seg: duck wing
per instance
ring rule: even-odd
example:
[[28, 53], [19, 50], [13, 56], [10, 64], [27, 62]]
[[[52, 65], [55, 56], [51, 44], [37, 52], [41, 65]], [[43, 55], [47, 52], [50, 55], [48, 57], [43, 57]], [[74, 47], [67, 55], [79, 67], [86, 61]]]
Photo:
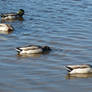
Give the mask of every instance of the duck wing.
[[5, 14], [0, 14], [1, 17], [13, 16], [17, 16], [17, 14], [15, 13], [7, 13]]
[[72, 71], [74, 69], [78, 69], [81, 68], [79, 69], [83, 68], [81, 69], [85, 68], [89, 68], [92, 67], [91, 65], [87, 64], [84, 64], [80, 65], [69, 65], [64, 67], [69, 71]]
[[19, 47], [15, 49], [18, 51], [20, 51], [25, 50], [23, 51], [33, 50], [40, 49], [42, 47], [34, 45], [30, 45], [29, 46]]

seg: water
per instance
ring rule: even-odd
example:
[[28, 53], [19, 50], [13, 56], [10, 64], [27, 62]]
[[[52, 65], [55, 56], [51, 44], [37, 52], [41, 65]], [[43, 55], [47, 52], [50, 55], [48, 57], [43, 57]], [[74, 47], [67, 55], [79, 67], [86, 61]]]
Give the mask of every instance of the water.
[[[17, 9], [23, 9], [25, 10], [24, 21], [16, 21], [10, 22], [8, 21], [7, 23], [12, 25], [15, 29], [13, 33], [6, 35], [4, 34], [0, 34], [0, 92], [68, 92], [92, 92], [92, 76], [84, 75], [86, 76], [69, 77], [68, 79], [67, 75], [67, 71], [66, 71], [63, 66], [69, 64], [86, 64], [84, 63], [92, 64], [92, 11], [92, 1], [90, 0], [0, 0], [0, 13], [7, 12], [15, 12], [19, 10]], [[16, 52], [15, 48], [20, 46], [29, 45], [29, 44], [42, 45], [47, 45], [51, 47], [53, 49], [49, 54], [43, 55], [34, 56], [22, 57], [17, 56], [17, 52]]]

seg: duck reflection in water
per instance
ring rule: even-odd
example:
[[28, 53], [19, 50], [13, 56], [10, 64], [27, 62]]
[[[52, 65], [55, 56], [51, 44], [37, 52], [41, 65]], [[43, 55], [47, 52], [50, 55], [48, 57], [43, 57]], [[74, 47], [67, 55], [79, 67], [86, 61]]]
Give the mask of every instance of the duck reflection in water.
[[41, 54], [43, 53], [35, 54], [20, 54], [22, 55], [18, 54], [17, 55], [18, 57], [29, 58], [27, 57], [38, 58], [43, 55], [46, 55], [50, 52], [44, 52], [46, 53]]
[[18, 57], [29, 58], [27, 57], [38, 58], [42, 55], [40, 54], [22, 54], [24, 55], [17, 54]]
[[64, 77], [67, 79], [71, 79], [80, 78], [92, 78], [92, 73], [89, 73], [85, 74], [68, 74]]

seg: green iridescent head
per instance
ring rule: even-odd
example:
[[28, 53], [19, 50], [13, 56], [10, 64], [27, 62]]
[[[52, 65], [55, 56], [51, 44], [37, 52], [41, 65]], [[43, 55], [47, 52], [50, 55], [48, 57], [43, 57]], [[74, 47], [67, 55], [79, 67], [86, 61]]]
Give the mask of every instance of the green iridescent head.
[[16, 13], [21, 17], [24, 15], [24, 10], [22, 9], [18, 9], [20, 10]]

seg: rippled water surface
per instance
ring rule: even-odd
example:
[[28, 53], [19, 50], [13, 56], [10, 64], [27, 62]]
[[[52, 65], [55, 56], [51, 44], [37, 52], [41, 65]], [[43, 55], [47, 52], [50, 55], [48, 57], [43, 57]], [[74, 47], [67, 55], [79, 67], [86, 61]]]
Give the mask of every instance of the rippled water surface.
[[[15, 29], [13, 33], [7, 35], [3, 34], [0, 34], [0, 92], [92, 92], [92, 75], [83, 75], [75, 77], [73, 76], [67, 76], [67, 72], [64, 68], [63, 66], [69, 64], [86, 64], [84, 63], [92, 64], [92, 1], [90, 0], [0, 0], [0, 13], [15, 12], [19, 10], [17, 9], [24, 9], [25, 11], [24, 20], [22, 21], [8, 21], [5, 23], [11, 24]], [[16, 52], [15, 48], [20, 46], [29, 45], [29, 44], [42, 45], [47, 45], [51, 47], [52, 51], [49, 53], [45, 55], [41, 55], [22, 57], [17, 56], [17, 52]]]

